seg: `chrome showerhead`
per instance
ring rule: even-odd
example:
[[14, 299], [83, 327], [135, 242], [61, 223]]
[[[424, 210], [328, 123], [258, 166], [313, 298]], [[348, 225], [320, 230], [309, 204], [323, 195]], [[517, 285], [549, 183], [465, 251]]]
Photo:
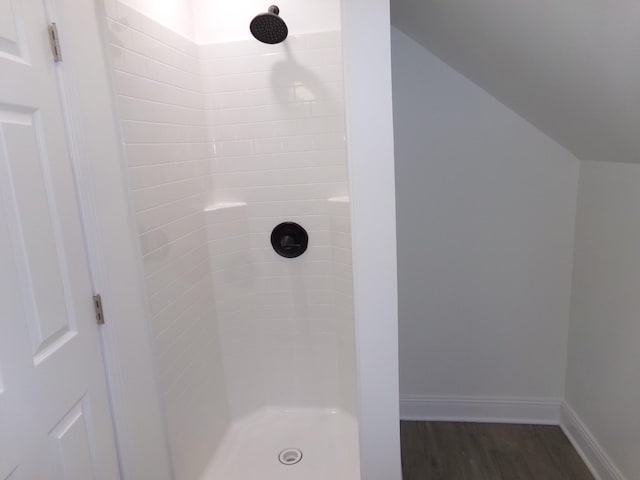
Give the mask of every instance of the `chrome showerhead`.
[[288, 37], [288, 28], [285, 22], [279, 17], [279, 9], [276, 5], [269, 6], [268, 13], [259, 14], [251, 21], [250, 28], [252, 35], [258, 40], [264, 43], [271, 44], [277, 44], [282, 42]]

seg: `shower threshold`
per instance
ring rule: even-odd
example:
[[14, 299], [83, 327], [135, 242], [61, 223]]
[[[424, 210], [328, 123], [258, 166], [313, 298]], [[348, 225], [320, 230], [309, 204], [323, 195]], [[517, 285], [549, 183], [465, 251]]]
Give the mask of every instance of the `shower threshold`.
[[[246, 480], [250, 479], [307, 480], [356, 480], [360, 479], [357, 422], [351, 415], [340, 411], [313, 409], [285, 410], [265, 409], [239, 419], [230, 426], [217, 452], [200, 480]], [[281, 462], [281, 453], [297, 450], [304, 453], [298, 462], [289, 464]]]

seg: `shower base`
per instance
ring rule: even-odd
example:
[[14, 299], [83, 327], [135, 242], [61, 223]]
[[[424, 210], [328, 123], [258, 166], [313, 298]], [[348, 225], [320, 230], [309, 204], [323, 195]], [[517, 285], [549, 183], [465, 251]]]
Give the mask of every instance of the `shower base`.
[[[343, 412], [310, 409], [286, 411], [267, 409], [250, 415], [239, 420], [230, 426], [214, 457], [200, 480], [247, 480], [252, 479], [275, 480], [356, 480], [360, 479], [357, 421], [351, 416]], [[302, 453], [302, 459], [297, 463], [288, 466], [280, 462], [278, 454], [288, 449], [299, 449]]]

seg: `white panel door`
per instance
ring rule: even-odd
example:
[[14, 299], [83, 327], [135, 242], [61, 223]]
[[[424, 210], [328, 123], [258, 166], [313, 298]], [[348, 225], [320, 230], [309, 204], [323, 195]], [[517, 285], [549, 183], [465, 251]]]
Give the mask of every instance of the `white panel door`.
[[0, 0], [0, 480], [63, 480], [117, 480], [119, 476], [105, 378], [93, 308], [90, 278], [60, 100], [58, 94], [55, 67], [48, 39], [48, 24], [43, 0]]

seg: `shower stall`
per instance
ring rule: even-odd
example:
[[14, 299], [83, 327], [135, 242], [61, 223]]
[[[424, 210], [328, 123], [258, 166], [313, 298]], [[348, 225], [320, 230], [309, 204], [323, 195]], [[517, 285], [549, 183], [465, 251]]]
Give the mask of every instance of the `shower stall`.
[[[354, 307], [354, 264], [359, 254], [352, 249], [352, 188], [344, 78], [343, 42], [340, 1], [283, 2], [277, 6], [257, 2], [187, 1], [104, 0], [102, 24], [122, 149], [130, 214], [137, 238], [137, 261], [145, 298], [145, 327], [171, 476], [177, 480], [237, 480], [255, 477], [361, 479], [360, 445], [374, 433], [362, 425], [363, 415], [375, 415], [375, 409], [361, 410], [366, 402], [392, 407], [398, 392], [386, 392], [384, 383], [373, 379], [395, 364], [371, 365], [370, 379], [359, 373], [359, 363], [377, 347], [380, 362], [388, 355], [378, 347], [383, 329], [357, 337]], [[363, 290], [395, 279], [395, 266], [363, 248]], [[393, 416], [370, 429], [382, 431]], [[362, 212], [375, 212], [376, 205], [361, 205]], [[377, 180], [373, 174], [368, 186], [375, 187]], [[374, 438], [368, 449], [382, 442]]]

